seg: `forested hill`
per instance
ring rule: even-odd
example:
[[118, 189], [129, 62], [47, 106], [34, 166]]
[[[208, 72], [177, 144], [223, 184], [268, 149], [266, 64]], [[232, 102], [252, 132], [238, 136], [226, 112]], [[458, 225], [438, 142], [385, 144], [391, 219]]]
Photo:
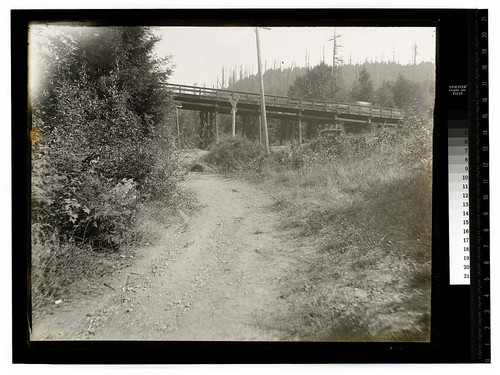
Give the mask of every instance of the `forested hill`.
[[[287, 95], [289, 89], [294, 83], [295, 79], [306, 74], [307, 70], [304, 68], [294, 67], [296, 68], [287, 68], [282, 70], [278, 69], [268, 69], [264, 74], [264, 84], [266, 93], [272, 95]], [[239, 80], [229, 86], [229, 89], [238, 91], [259, 93], [259, 79], [257, 75], [253, 75]]]
[[[417, 65], [402, 65], [395, 63], [376, 62], [378, 63], [367, 63], [356, 65], [345, 65], [341, 67], [341, 74], [342, 84], [347, 90], [351, 89], [358, 79], [360, 71], [365, 67], [373, 83], [375, 90], [379, 88], [384, 81], [395, 81], [400, 73], [406, 79], [411, 81], [418, 82], [433, 81], [435, 74], [435, 64], [428, 62], [421, 63]], [[307, 72], [306, 68], [294, 67], [296, 68], [276, 69], [268, 69], [264, 74], [264, 82], [266, 93], [273, 95], [287, 95], [289, 89], [293, 84], [296, 78], [302, 76]], [[228, 87], [232, 90], [259, 93], [259, 82], [257, 74], [241, 79]]]

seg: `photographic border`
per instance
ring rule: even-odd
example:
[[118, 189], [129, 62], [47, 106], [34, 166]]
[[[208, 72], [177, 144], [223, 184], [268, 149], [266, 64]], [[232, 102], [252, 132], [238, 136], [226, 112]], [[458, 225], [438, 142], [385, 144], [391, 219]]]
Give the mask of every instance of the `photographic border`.
[[[450, 286], [448, 266], [448, 197], [447, 112], [453, 107], [447, 97], [447, 85], [453, 82], [475, 83], [474, 56], [476, 49], [476, 10], [440, 9], [264, 9], [147, 9], [108, 9], [100, 10], [11, 10], [12, 119], [13, 263], [13, 363], [104, 363], [108, 364], [221, 363], [432, 363], [481, 362], [475, 342], [477, 333], [474, 294], [477, 289], [477, 257], [472, 256], [471, 268], [473, 272], [471, 286]], [[33, 342], [29, 340], [30, 304], [30, 223], [29, 219], [30, 197], [30, 146], [28, 135], [29, 104], [27, 100], [27, 43], [29, 22], [81, 22], [89, 25], [154, 26], [252, 26], [265, 24], [272, 26], [436, 26], [436, 92], [433, 147], [433, 206], [431, 343], [270, 342], [104, 341], [67, 341]], [[475, 148], [478, 125], [471, 120], [471, 161], [479, 153]], [[478, 196], [476, 188], [478, 165], [471, 165], [471, 197]], [[471, 221], [471, 248], [474, 249], [474, 234], [479, 233], [479, 223]], [[472, 199], [471, 218], [477, 216], [477, 207]], [[469, 89], [468, 103], [474, 102], [476, 94]], [[475, 119], [475, 106], [470, 106], [469, 117]]]

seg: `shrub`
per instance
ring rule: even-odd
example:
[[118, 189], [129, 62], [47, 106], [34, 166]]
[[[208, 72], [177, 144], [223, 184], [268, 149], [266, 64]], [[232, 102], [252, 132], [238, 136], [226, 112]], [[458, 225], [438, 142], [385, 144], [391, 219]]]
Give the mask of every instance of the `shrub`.
[[209, 153], [206, 158], [207, 162], [211, 163], [219, 167], [225, 171], [234, 171], [255, 168], [256, 164], [264, 155], [264, 148], [260, 144], [252, 142], [246, 138], [239, 136], [234, 137], [225, 137], [217, 143], [212, 146]]
[[160, 72], [160, 61], [155, 59], [151, 53], [157, 40], [147, 28], [67, 28], [54, 35], [50, 33], [32, 52], [46, 63], [42, 68], [40, 90], [33, 92], [33, 127], [41, 136], [32, 151], [33, 221], [41, 224], [41, 228], [51, 228], [63, 240], [89, 243], [95, 248], [118, 248], [126, 239], [126, 233], [131, 227], [137, 204], [146, 200], [159, 199], [169, 200], [179, 178], [177, 161], [173, 153], [172, 138], [168, 130], [172, 123], [172, 101], [161, 85], [169, 71]]
[[87, 260], [106, 250], [116, 251], [133, 239], [137, 211], [145, 201], [160, 200], [168, 203], [175, 194], [176, 185], [180, 178], [179, 169], [169, 128], [173, 125], [172, 101], [162, 85], [169, 73], [162, 62], [152, 57], [156, 39], [147, 28], [72, 28], [68, 27], [44, 34], [45, 29], [32, 34], [43, 39], [30, 44], [30, 53], [43, 61], [39, 75], [42, 79], [36, 91], [32, 86], [32, 130], [40, 136], [32, 142], [32, 189], [31, 204], [33, 269], [35, 278], [34, 291], [46, 294], [56, 287], [53, 272], [54, 259], [65, 259], [64, 264], [79, 264], [82, 251], [88, 255]]

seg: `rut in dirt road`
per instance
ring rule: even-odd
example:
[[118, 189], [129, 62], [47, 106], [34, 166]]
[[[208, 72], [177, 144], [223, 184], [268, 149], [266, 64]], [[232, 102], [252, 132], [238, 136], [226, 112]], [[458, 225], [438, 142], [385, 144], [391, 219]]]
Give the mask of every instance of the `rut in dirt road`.
[[128, 274], [114, 284], [116, 292], [97, 308], [86, 314], [78, 330], [77, 338], [104, 340], [108, 339], [155, 340], [280, 340], [287, 334], [277, 329], [276, 321], [291, 307], [280, 293], [280, 283], [294, 260], [288, 247], [286, 235], [277, 229], [278, 217], [269, 207], [271, 200], [265, 193], [247, 182], [224, 178], [211, 174], [191, 173], [184, 183], [186, 188], [194, 191], [202, 208], [191, 218], [186, 218], [184, 225], [166, 231], [149, 259], [128, 269]]
[[271, 200], [260, 191], [247, 183], [204, 174], [192, 174], [186, 183], [187, 187], [194, 191], [203, 207], [199, 213], [189, 221], [181, 232], [177, 232], [167, 245], [175, 254], [173, 262], [154, 279], [148, 294], [143, 294], [131, 301], [135, 308], [125, 315], [127, 319], [110, 320], [94, 338], [118, 338], [200, 340], [277, 340], [282, 334], [272, 328], [271, 316], [279, 315], [279, 310], [287, 310], [287, 304], [279, 298], [279, 281], [289, 263], [284, 239], [276, 231], [277, 219], [268, 207]]

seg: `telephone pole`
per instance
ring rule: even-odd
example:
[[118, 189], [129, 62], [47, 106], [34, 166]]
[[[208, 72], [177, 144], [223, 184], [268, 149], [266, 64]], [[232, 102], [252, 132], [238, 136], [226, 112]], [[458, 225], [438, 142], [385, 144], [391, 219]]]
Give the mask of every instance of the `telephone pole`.
[[[258, 67], [258, 72], [260, 84], [261, 106], [261, 115], [263, 128], [264, 138], [264, 142], [266, 155], [269, 155], [270, 152], [269, 147], [268, 131], [267, 122], [266, 110], [264, 88], [261, 59], [260, 42], [259, 31], [259, 27], [255, 27], [254, 29], [256, 36], [257, 51]], [[262, 27], [268, 30], [271, 28]]]

